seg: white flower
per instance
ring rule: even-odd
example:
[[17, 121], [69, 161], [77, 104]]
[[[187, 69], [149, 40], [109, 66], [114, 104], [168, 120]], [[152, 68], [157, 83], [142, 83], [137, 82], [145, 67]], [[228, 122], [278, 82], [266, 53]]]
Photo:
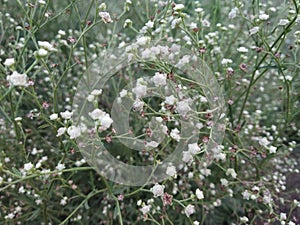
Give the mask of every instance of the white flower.
[[61, 136], [66, 132], [66, 128], [64, 127], [62, 127], [57, 130], [57, 134], [56, 137], [60, 137]]
[[269, 15], [268, 15], [264, 13], [262, 14], [260, 14], [259, 17], [260, 20], [268, 20], [269, 19]]
[[132, 90], [135, 94], [137, 98], [139, 98], [144, 97], [147, 93], [147, 86], [142, 84], [137, 84], [135, 88], [132, 89]]
[[260, 138], [258, 142], [259, 142], [260, 145], [265, 147], [270, 143], [267, 138], [263, 137], [265, 138]]
[[33, 168], [33, 164], [30, 162], [25, 164], [24, 165], [24, 170], [27, 171], [31, 170]]
[[240, 47], [236, 50], [239, 52], [243, 53], [247, 53], [248, 51], [248, 49], [242, 46], [243, 47]]
[[96, 96], [103, 94], [102, 93], [102, 89], [94, 89], [91, 93], [91, 95]]
[[174, 8], [172, 9], [175, 11], [181, 11], [184, 7], [184, 5], [182, 4], [176, 4]]
[[103, 117], [104, 117], [106, 113], [100, 109], [94, 109], [93, 111], [88, 113], [90, 117], [94, 120], [99, 120]]
[[249, 221], [249, 219], [245, 216], [241, 217], [240, 216], [240, 221], [243, 223], [245, 223]]
[[228, 170], [227, 168], [226, 175], [229, 176], [230, 175], [234, 178], [238, 177], [237, 176], [237, 175], [234, 169], [233, 168], [229, 168]]
[[211, 23], [206, 19], [205, 19], [201, 21], [203, 27], [210, 27]]
[[282, 213], [281, 211], [280, 216], [280, 220], [286, 220], [287, 218], [287, 217], [286, 213]]
[[197, 221], [193, 221], [193, 225], [199, 225], [201, 224]]
[[229, 19], [231, 19], [235, 18], [238, 12], [238, 8], [236, 7], [232, 9], [231, 10], [228, 15]]
[[38, 41], [38, 43], [39, 47], [46, 50], [51, 52], [52, 51], [57, 51], [53, 46], [53, 45], [46, 41]]
[[137, 45], [143, 46], [150, 42], [151, 38], [150, 40], [150, 37], [144, 36], [140, 37], [139, 37], [136, 42]]
[[249, 34], [252, 35], [253, 35], [257, 33], [258, 33], [258, 32], [260, 28], [256, 26], [254, 27], [249, 30]]
[[289, 20], [287, 19], [280, 19], [279, 24], [277, 25], [282, 26], [284, 26], [288, 24], [289, 22]]
[[8, 67], [10, 67], [14, 65], [15, 63], [15, 62], [14, 58], [7, 58], [4, 62], [3, 64]]
[[222, 185], [224, 186], [228, 186], [228, 182], [229, 183], [227, 179], [223, 178], [220, 179]]
[[185, 163], [189, 163], [193, 161], [193, 157], [191, 153], [188, 151], [183, 151], [183, 155], [182, 159]]
[[60, 114], [63, 119], [67, 119], [66, 120], [71, 118], [73, 114], [73, 112], [69, 112], [68, 110], [64, 112], [61, 112]]
[[153, 194], [155, 198], [161, 196], [163, 196], [164, 192], [164, 190], [165, 186], [163, 185], [159, 185], [157, 182], [150, 190]]
[[221, 62], [222, 65], [226, 65], [232, 63], [232, 60], [231, 59], [223, 58]]
[[171, 24], [171, 28], [173, 29], [178, 26], [179, 26], [179, 25], [181, 22], [181, 18], [177, 18], [173, 20]]
[[147, 214], [150, 210], [151, 209], [151, 205], [144, 205], [140, 210], [143, 214], [143, 215]]
[[25, 74], [21, 74], [15, 71], [11, 74], [13, 75], [7, 76], [7, 80], [12, 84], [10, 85], [17, 86], [26, 86], [27, 82], [27, 75]]
[[269, 148], [269, 152], [272, 154], [276, 153], [277, 148], [274, 146], [270, 146]]
[[3, 180], [2, 176], [1, 178], [0, 176], [0, 186], [2, 184]]
[[167, 175], [170, 176], [175, 177], [177, 173], [176, 168], [175, 166], [171, 165], [172, 166], [168, 166], [166, 172]]
[[128, 90], [123, 89], [120, 93], [120, 97], [122, 98], [126, 96], [128, 92], [126, 91]]
[[66, 35], [66, 32], [63, 30], [59, 30], [58, 33], [60, 35]]
[[142, 111], [145, 103], [143, 102], [145, 101], [141, 101], [138, 97], [134, 102], [133, 105], [133, 109], [136, 111]]
[[153, 28], [154, 26], [154, 22], [149, 20], [145, 25], [147, 28]]
[[294, 222], [290, 221], [289, 221], [287, 225], [296, 225]]
[[185, 116], [191, 109], [189, 105], [189, 101], [187, 100], [181, 100], [183, 101], [179, 101], [176, 106], [176, 110], [180, 115]]
[[242, 193], [243, 199], [248, 200], [250, 199], [250, 192], [247, 190], [246, 190]]
[[67, 133], [69, 134], [70, 138], [70, 139], [74, 139], [80, 136], [81, 135], [81, 131], [80, 127], [78, 127], [73, 125], [71, 126], [67, 129]]
[[151, 149], [155, 148], [160, 144], [154, 141], [150, 141], [152, 142], [147, 142], [145, 146], [147, 148], [151, 148]]
[[88, 94], [87, 101], [89, 102], [93, 102], [95, 100], [95, 96], [90, 94], [89, 96]]
[[54, 113], [49, 116], [50, 120], [54, 120], [58, 119], [58, 114], [56, 113]]
[[48, 51], [44, 49], [40, 48], [42, 49], [40, 49], [36, 52], [37, 56], [41, 57], [45, 57], [48, 53]]
[[172, 94], [171, 96], [167, 96], [165, 99], [165, 103], [169, 105], [174, 105], [174, 104], [176, 100], [176, 99]]
[[67, 197], [65, 195], [65, 198], [64, 196], [62, 200], [61, 198], [60, 205], [64, 205], [63, 206], [67, 204]]
[[180, 132], [176, 127], [174, 130], [173, 128], [170, 134], [171, 138], [177, 141], [178, 143], [180, 139]]
[[203, 191], [201, 191], [198, 187], [196, 190], [196, 197], [200, 200], [204, 199], [204, 196]]
[[111, 18], [109, 13], [107, 12], [99, 12], [99, 15], [104, 23], [112, 23], [113, 21]]
[[65, 169], [65, 165], [61, 163], [58, 163], [56, 167], [56, 169], [60, 171], [64, 169]]
[[191, 214], [195, 213], [195, 206], [194, 206], [190, 204], [188, 205], [187, 205], [185, 209], [185, 213], [187, 217], [190, 217]]
[[197, 143], [192, 143], [194, 144], [188, 144], [188, 151], [193, 155], [195, 155], [199, 153], [200, 152], [200, 148]]
[[110, 118], [109, 114], [106, 113], [105, 116], [100, 119], [101, 125], [100, 129], [103, 130], [105, 130], [109, 128], [113, 122], [114, 121]]
[[158, 72], [156, 72], [154, 76], [151, 79], [155, 85], [156, 86], [162, 86], [166, 85], [167, 74], [162, 73]]

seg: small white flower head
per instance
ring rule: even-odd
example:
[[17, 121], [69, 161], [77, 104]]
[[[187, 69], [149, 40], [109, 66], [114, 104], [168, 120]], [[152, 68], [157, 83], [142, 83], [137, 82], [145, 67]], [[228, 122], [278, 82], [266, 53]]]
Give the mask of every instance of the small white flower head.
[[293, 221], [289, 221], [287, 225], [296, 225]]
[[246, 190], [242, 193], [243, 199], [248, 200], [250, 199], [250, 195], [251, 195], [249, 191], [247, 190]]
[[238, 8], [236, 7], [232, 9], [231, 10], [228, 15], [229, 19], [231, 19], [235, 18], [238, 12]]
[[95, 100], [95, 96], [90, 94], [89, 94], [87, 98], [88, 103], [89, 102], [93, 102]]
[[188, 144], [188, 151], [193, 155], [195, 155], [199, 153], [201, 149], [200, 148], [197, 143], [192, 143], [194, 144]]
[[100, 109], [96, 108], [98, 109], [95, 109], [91, 112], [88, 113], [90, 117], [94, 120], [99, 120], [103, 117], [104, 117], [106, 113]]
[[196, 190], [196, 197], [200, 200], [204, 199], [204, 196], [203, 191], [201, 191], [198, 187]]
[[57, 134], [56, 137], [60, 137], [61, 136], [66, 132], [67, 128], [63, 127], [62, 127], [57, 130]]
[[221, 178], [220, 181], [221, 181], [221, 185], [227, 187], [229, 183], [227, 179], [223, 178]]
[[282, 213], [281, 211], [280, 216], [280, 220], [282, 220], [283, 221], [287, 219], [287, 217], [286, 213]]
[[74, 113], [67, 110], [65, 112], [61, 112], [60, 114], [63, 119], [68, 120], [66, 119], [71, 119], [71, 118], [73, 114]]
[[172, 129], [170, 134], [171, 138], [177, 141], [178, 143], [180, 140], [180, 131], [176, 128], [174, 129]]
[[248, 49], [242, 46], [241, 48], [240, 46], [237, 50], [238, 52], [243, 53], [247, 53], [248, 51]]
[[94, 89], [91, 93], [91, 95], [98, 96], [102, 94], [102, 89]]
[[141, 112], [143, 109], [145, 103], [143, 102], [145, 101], [143, 101], [138, 98], [136, 99], [135, 100], [133, 104], [133, 109], [136, 111]]
[[190, 204], [186, 206], [185, 210], [184, 210], [187, 217], [191, 217], [189, 216], [195, 213], [195, 206], [194, 206]]
[[68, 198], [66, 196], [62, 198], [60, 202], [60, 205], [64, 205], [63, 206], [67, 204], [67, 200]]
[[54, 48], [53, 45], [46, 41], [38, 41], [38, 43], [39, 47], [48, 51], [51, 52], [57, 51], [58, 50]]
[[24, 166], [24, 170], [27, 171], [31, 170], [33, 167], [33, 165], [30, 161], [29, 163], [25, 163]]
[[183, 162], [187, 163], [191, 163], [193, 160], [193, 155], [188, 151], [183, 151], [183, 155], [182, 158]]
[[149, 29], [150, 29], [154, 27], [154, 22], [150, 20], [144, 25]]
[[229, 176], [230, 174], [231, 177], [235, 179], [237, 176], [237, 174], [233, 168], [229, 168], [228, 170], [227, 168], [226, 175]]
[[56, 113], [54, 113], [49, 116], [50, 120], [54, 120], [58, 119], [58, 114]]
[[193, 221], [193, 225], [200, 225], [200, 222], [196, 221]]
[[147, 149], [152, 149], [158, 147], [159, 143], [158, 143], [155, 141], [149, 141], [151, 142], [147, 142], [145, 146]]
[[120, 93], [120, 97], [123, 98], [128, 94], [128, 91], [124, 89], [122, 89], [122, 91]]
[[182, 4], [176, 4], [173, 9], [175, 11], [181, 11], [184, 7], [184, 5]]
[[278, 148], [274, 146], [270, 146], [269, 149], [270, 154], [275, 154], [277, 149]]
[[150, 211], [151, 207], [151, 205], [145, 205], [139, 210], [141, 211], [143, 215], [145, 215]]
[[135, 88], [132, 89], [132, 92], [135, 94], [137, 98], [141, 98], [145, 96], [146, 96], [147, 92], [147, 86], [143, 84], [139, 83], [137, 83]]
[[7, 80], [9, 81], [11, 85], [16, 86], [26, 86], [27, 84], [27, 75], [25, 74], [21, 74], [15, 71], [12, 74], [12, 75], [7, 76]]
[[168, 105], [174, 105], [177, 99], [172, 95], [170, 96], [168, 96], [166, 97], [164, 102]]
[[103, 22], [106, 23], [112, 23], [113, 21], [111, 18], [109, 13], [108, 12], [104, 12], [102, 11], [98, 13], [100, 14], [99, 15]]
[[144, 46], [150, 42], [151, 38], [147, 36], [142, 36], [137, 39], [136, 44], [140, 46]]
[[167, 167], [166, 173], [167, 175], [172, 177], [176, 177], [177, 175], [176, 167], [172, 165], [171, 165]]
[[4, 61], [3, 65], [4, 63], [4, 66], [11, 67], [15, 64], [15, 62], [14, 58], [8, 58]]
[[279, 23], [277, 24], [280, 26], [284, 26], [288, 24], [289, 22], [289, 20], [287, 19], [280, 19]]
[[264, 13], [263, 13], [259, 15], [259, 19], [264, 21], [269, 19], [269, 15], [268, 15]]
[[156, 87], [161, 86], [167, 85], [166, 84], [167, 74], [162, 73], [158, 72], [156, 72], [154, 76], [151, 79], [153, 83], [154, 83]]
[[78, 127], [73, 125], [69, 127], [68, 127], [67, 131], [68, 135], [69, 133], [70, 139], [74, 139], [79, 137], [81, 135], [81, 131], [80, 127]]
[[60, 171], [64, 169], [65, 169], [65, 165], [61, 163], [60, 164], [59, 162], [55, 168]]
[[149, 190], [153, 193], [154, 197], [155, 198], [156, 198], [160, 196], [163, 196], [164, 192], [164, 190], [165, 186], [163, 185], [161, 185], [157, 183]]
[[254, 27], [249, 30], [249, 34], [252, 35], [253, 35], [259, 32], [260, 28], [257, 26]]
[[243, 223], [245, 223], [249, 221], [249, 219], [245, 216], [241, 217], [240, 216], [240, 221]]
[[41, 58], [47, 56], [48, 55], [48, 51], [42, 48], [40, 49], [36, 52], [36, 56], [41, 57]]
[[206, 19], [205, 19], [201, 21], [203, 27], [210, 27], [211, 25], [211, 23]]
[[176, 110], [180, 115], [185, 116], [191, 109], [189, 105], [189, 100], [187, 99], [185, 100], [179, 101], [176, 106]]
[[221, 62], [222, 65], [227, 65], [232, 63], [233, 61], [231, 59], [223, 58]]
[[260, 145], [266, 147], [268, 144], [269, 146], [269, 142], [270, 143], [266, 137], [262, 137], [264, 138], [260, 138], [258, 141]]
[[173, 29], [179, 26], [182, 21], [181, 18], [177, 18], [173, 20], [171, 24], [171, 28]]

